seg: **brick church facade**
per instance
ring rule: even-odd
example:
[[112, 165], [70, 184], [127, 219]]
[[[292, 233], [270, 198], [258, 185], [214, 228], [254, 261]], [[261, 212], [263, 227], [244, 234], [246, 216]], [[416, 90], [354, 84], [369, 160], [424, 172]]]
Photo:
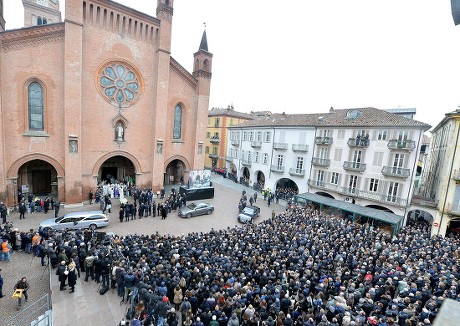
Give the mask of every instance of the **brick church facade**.
[[157, 191], [165, 184], [178, 183], [188, 170], [204, 168], [203, 143], [206, 133], [211, 78], [212, 54], [208, 52], [206, 32], [202, 35], [199, 50], [193, 54], [193, 72], [188, 72], [171, 55], [171, 38], [174, 0], [157, 0], [156, 18], [111, 1], [101, 0], [65, 0], [65, 22], [60, 22], [59, 0], [24, 0], [25, 14], [25, 28], [4, 31], [3, 4], [0, 0], [0, 199], [11, 206], [17, 202], [17, 191], [53, 195], [66, 204], [81, 204], [102, 179], [112, 178], [130, 180], [140, 187], [150, 187]]

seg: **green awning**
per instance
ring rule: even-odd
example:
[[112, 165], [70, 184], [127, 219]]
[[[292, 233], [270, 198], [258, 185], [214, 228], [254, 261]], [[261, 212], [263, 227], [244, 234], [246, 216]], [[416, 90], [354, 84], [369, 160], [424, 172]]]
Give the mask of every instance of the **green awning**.
[[366, 207], [343, 201], [311, 193], [304, 193], [302, 194], [296, 195], [294, 201], [298, 203], [298, 199], [303, 199], [303, 200], [316, 203], [343, 210], [352, 213], [357, 214], [377, 220], [394, 225], [400, 227], [404, 217], [393, 213], [372, 208]]

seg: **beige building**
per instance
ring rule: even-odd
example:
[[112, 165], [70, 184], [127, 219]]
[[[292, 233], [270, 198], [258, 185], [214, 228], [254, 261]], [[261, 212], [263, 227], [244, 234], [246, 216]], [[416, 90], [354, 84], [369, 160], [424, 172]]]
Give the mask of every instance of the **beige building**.
[[228, 127], [234, 126], [246, 121], [255, 119], [254, 115], [241, 112], [235, 111], [233, 106], [231, 104], [226, 108], [213, 108], [208, 111], [208, 122], [205, 149], [206, 156], [205, 159], [205, 167], [208, 168], [216, 167], [221, 169], [225, 168], [226, 155], [228, 146], [227, 142], [228, 138]]
[[[0, 32], [0, 151], [0, 197], [10, 205], [16, 204], [16, 190], [43, 195], [53, 195], [66, 204], [80, 204], [102, 179], [112, 178], [130, 181], [141, 187], [151, 187], [156, 191], [165, 184], [178, 182], [187, 171], [204, 168], [204, 143], [206, 134], [212, 66], [212, 55], [208, 50], [205, 31], [197, 52], [193, 54], [193, 72], [189, 72], [171, 56], [171, 44], [174, 0], [157, 0], [155, 18], [112, 1], [94, 0], [65, 0], [65, 22], [60, 22], [59, 2], [55, 0], [23, 0], [25, 12], [25, 28]], [[3, 18], [0, 18], [0, 29], [4, 29]]]

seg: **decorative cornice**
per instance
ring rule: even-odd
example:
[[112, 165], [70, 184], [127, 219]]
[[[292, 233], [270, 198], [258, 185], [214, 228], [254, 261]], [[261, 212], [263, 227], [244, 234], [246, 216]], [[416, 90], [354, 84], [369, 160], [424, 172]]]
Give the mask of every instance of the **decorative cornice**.
[[150, 26], [150, 24], [158, 26], [160, 25], [160, 20], [157, 18], [141, 12], [126, 6], [113, 1], [99, 0], [85, 0], [89, 3], [92, 3], [97, 6], [98, 5], [104, 8], [117, 10], [121, 15], [125, 15], [130, 16], [135, 19], [137, 18], [141, 21], [148, 22]]
[[197, 78], [201, 77], [209, 79], [211, 79], [212, 75], [212, 73], [202, 70], [198, 70], [193, 72], [193, 77]]
[[172, 17], [173, 13], [173, 8], [169, 6], [167, 6], [163, 4], [162, 4], [158, 7], [157, 8], [156, 12], [157, 16], [158, 16], [160, 12], [165, 12], [171, 15]]
[[64, 39], [65, 31], [64, 23], [56, 23], [58, 24], [53, 24], [37, 26], [26, 28], [9, 31], [7, 31], [0, 33], [0, 39], [3, 49], [7, 50], [13, 48], [17, 48], [23, 46], [28, 46], [42, 43], [46, 43], [56, 41], [60, 41]]
[[196, 87], [197, 83], [197, 80], [184, 68], [174, 59], [171, 56], [170, 61], [170, 67], [179, 74], [182, 78], [188, 82], [191, 86]]

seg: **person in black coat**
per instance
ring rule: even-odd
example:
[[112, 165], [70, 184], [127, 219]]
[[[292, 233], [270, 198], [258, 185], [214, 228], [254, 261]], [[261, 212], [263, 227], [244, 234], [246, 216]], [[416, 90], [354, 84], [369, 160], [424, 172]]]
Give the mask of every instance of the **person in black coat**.
[[27, 210], [27, 209], [24, 202], [22, 202], [19, 207], [20, 219], [21, 221], [21, 219], [25, 219], [25, 214]]
[[67, 266], [65, 265], [65, 261], [61, 261], [61, 262], [55, 274], [59, 276], [60, 287], [60, 291], [61, 291], [65, 290], [66, 286], [65, 282], [66, 282], [68, 274], [69, 274]]
[[75, 292], [75, 288], [77, 277], [76, 265], [73, 259], [72, 258], [70, 264], [69, 262], [68, 271], [68, 284], [71, 288], [70, 293], [74, 293]]
[[167, 209], [163, 204], [161, 207], [161, 213], [162, 219], [166, 219], [167, 215]]

